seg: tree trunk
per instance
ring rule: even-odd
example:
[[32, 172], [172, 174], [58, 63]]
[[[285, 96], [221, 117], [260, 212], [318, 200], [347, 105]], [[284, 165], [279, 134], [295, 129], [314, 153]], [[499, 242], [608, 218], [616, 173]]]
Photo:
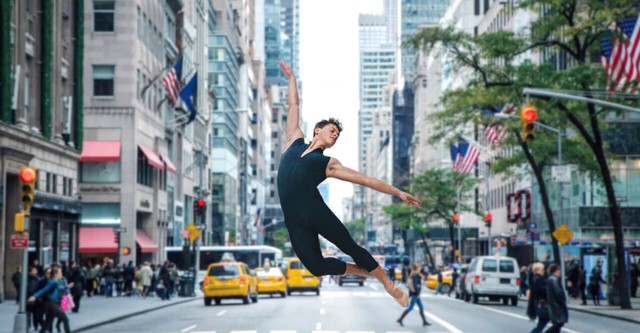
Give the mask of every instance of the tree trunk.
[[[549, 228], [550, 235], [554, 232], [556, 228], [553, 213], [551, 209], [545, 180], [542, 175], [542, 170], [536, 162], [533, 156], [530, 152], [527, 145], [521, 138], [520, 134], [516, 131], [515, 134], [525, 154], [527, 159], [533, 170], [535, 176], [540, 188], [539, 192], [542, 203]], [[556, 264], [560, 265], [560, 254], [558, 242], [552, 235], [551, 237], [554, 261]]]
[[424, 232], [420, 231], [421, 238], [422, 238], [426, 254], [427, 254], [428, 258], [428, 263], [427, 263], [430, 269], [435, 269], [435, 265], [433, 261], [433, 257], [430, 252], [429, 248], [428, 243], [425, 237]]

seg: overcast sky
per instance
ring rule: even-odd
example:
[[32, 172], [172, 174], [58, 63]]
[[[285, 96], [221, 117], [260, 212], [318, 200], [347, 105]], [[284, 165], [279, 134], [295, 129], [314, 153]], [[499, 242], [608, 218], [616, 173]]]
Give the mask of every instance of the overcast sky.
[[[336, 117], [342, 122], [344, 129], [337, 144], [332, 148], [325, 151], [325, 155], [337, 158], [343, 165], [358, 170], [358, 144], [359, 74], [358, 18], [360, 13], [377, 14], [382, 13], [382, 0], [300, 0], [300, 79], [303, 85], [301, 113], [308, 128], [304, 135], [307, 141], [311, 139], [313, 125], [321, 119]], [[353, 196], [353, 186], [349, 183], [330, 178], [330, 208], [342, 219], [341, 201], [343, 197]]]

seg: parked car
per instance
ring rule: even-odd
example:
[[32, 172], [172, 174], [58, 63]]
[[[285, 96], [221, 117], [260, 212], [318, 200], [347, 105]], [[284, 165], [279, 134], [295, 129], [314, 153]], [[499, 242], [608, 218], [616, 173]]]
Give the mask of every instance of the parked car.
[[258, 300], [258, 280], [256, 274], [245, 264], [241, 262], [219, 262], [210, 264], [207, 269], [202, 288], [204, 295], [204, 302], [206, 306], [211, 305], [212, 299], [218, 306], [222, 299], [241, 299], [244, 304], [249, 304], [250, 299], [255, 304]]
[[515, 258], [503, 256], [481, 256], [473, 259], [469, 265], [468, 272], [465, 280], [466, 300], [472, 299], [473, 303], [478, 303], [479, 299], [485, 297], [492, 301], [497, 301], [502, 300], [506, 306], [511, 300], [511, 305], [517, 306], [519, 290], [520, 280], [518, 263]]
[[464, 264], [465, 265], [462, 265], [459, 271], [459, 275], [456, 282], [454, 291], [455, 293], [455, 297], [458, 299], [465, 299], [466, 296], [465, 279], [468, 272], [468, 265]]
[[255, 272], [258, 278], [258, 294], [278, 294], [283, 297], [286, 297], [287, 288], [285, 278], [280, 268], [274, 268], [272, 267], [267, 269], [263, 268], [257, 268]]
[[[339, 286], [343, 286], [343, 284], [352, 283], [360, 285], [358, 286], [363, 286], [366, 279], [367, 278], [359, 275], [351, 274], [345, 274], [343, 275], [339, 275], [338, 278], [338, 282]], [[339, 256], [338, 259], [345, 262], [349, 263], [353, 263], [353, 261], [351, 257], [347, 256]]]
[[320, 279], [309, 272], [298, 258], [288, 260], [287, 267], [285, 274], [287, 283], [287, 295], [291, 295], [293, 291], [300, 292], [311, 291], [316, 293], [316, 295], [320, 295]]

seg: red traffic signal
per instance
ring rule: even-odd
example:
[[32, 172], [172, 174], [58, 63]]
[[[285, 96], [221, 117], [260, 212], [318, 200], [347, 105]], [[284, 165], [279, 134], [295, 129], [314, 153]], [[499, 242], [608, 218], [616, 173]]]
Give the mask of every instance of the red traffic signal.
[[33, 183], [36, 179], [36, 173], [35, 169], [29, 167], [25, 167], [20, 170], [20, 171], [18, 176], [21, 182], [27, 184]]
[[527, 106], [522, 109], [521, 114], [521, 119], [525, 122], [534, 122], [537, 118], [537, 111], [535, 107], [529, 106]]
[[458, 223], [459, 221], [459, 215], [458, 213], [454, 213], [453, 216], [453, 221], [454, 223]]
[[206, 201], [203, 199], [199, 199], [196, 201], [196, 205], [199, 207], [204, 207], [206, 205]]
[[485, 226], [490, 228], [492, 223], [492, 214], [490, 213], [486, 213], [485, 216]]

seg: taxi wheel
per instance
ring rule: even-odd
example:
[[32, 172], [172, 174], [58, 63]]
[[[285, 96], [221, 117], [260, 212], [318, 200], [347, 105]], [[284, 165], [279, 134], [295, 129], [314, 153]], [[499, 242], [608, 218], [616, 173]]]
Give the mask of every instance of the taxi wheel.
[[316, 295], [320, 295], [320, 290], [318, 287], [316, 290]]
[[209, 297], [205, 297], [204, 300], [205, 307], [206, 306], [210, 306], [212, 301], [213, 300]]
[[291, 290], [288, 289], [287, 291], [287, 295], [291, 296], [289, 295], [291, 295]]
[[513, 296], [511, 299], [511, 305], [513, 306], [517, 306], [518, 304], [518, 298], [517, 296]]
[[219, 298], [215, 298], [214, 301], [216, 305], [220, 305], [221, 303], [221, 299]]
[[248, 294], [244, 296], [242, 300], [243, 300], [243, 304], [249, 304], [249, 294]]
[[284, 298], [285, 296], [286, 298], [286, 293], [284, 292], [280, 292], [280, 296]]
[[257, 303], [258, 301], [258, 293], [256, 292], [252, 297], [251, 295], [251, 299], [252, 303]]

